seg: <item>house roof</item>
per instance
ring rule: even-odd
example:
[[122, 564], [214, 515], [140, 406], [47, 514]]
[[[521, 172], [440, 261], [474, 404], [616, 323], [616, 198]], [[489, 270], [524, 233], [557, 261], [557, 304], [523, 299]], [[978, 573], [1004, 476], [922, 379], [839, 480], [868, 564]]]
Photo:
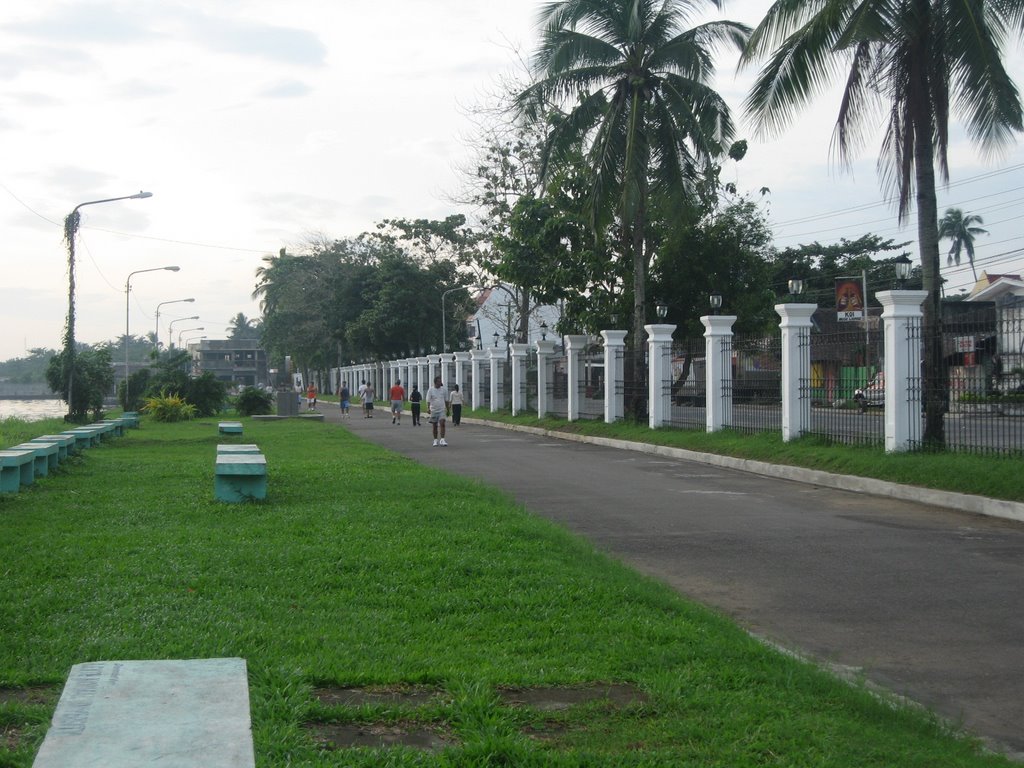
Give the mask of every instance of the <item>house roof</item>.
[[1024, 296], [1024, 281], [1019, 274], [990, 274], [983, 272], [966, 300], [971, 301], [992, 301], [1006, 294]]

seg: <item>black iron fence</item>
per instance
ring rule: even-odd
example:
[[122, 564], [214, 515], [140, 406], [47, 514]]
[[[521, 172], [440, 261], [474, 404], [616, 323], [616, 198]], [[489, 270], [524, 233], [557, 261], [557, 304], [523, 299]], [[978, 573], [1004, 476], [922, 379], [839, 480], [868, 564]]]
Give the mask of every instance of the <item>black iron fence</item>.
[[731, 350], [725, 355], [731, 362], [731, 420], [727, 425], [738, 431], [749, 432], [781, 431], [782, 426], [781, 403], [781, 375], [782, 367], [781, 338], [778, 334], [771, 336], [734, 336], [731, 340]]
[[669, 421], [672, 426], [685, 429], [706, 430], [706, 343], [703, 337], [674, 341], [669, 353], [671, 357], [670, 366], [671, 373], [670, 394], [671, 407]]

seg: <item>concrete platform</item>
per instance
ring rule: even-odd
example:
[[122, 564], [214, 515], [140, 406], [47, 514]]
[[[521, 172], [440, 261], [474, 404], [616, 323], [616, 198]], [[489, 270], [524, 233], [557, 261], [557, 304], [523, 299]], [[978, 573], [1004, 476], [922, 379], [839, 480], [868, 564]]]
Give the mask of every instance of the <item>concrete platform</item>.
[[245, 659], [219, 659], [152, 661], [99, 661], [73, 666], [49, 729], [32, 768], [134, 768], [149, 764], [178, 768], [255, 768]]

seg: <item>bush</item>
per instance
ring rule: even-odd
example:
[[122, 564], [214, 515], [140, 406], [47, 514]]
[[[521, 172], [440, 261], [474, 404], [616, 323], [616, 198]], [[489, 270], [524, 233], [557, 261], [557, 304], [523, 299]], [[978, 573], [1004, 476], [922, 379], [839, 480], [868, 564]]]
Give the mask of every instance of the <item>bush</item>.
[[273, 393], [266, 393], [263, 389], [251, 387], [244, 387], [234, 400], [234, 405], [239, 415], [244, 417], [256, 415], [264, 415], [272, 413], [274, 401]]
[[204, 372], [201, 376], [187, 379], [179, 393], [190, 403], [194, 405], [199, 416], [211, 416], [220, 412], [227, 400], [227, 389], [225, 384], [217, 379], [211, 372]]
[[[93, 419], [99, 419], [102, 413], [104, 397], [112, 390], [114, 377], [111, 365], [111, 354], [108, 347], [79, 350], [74, 357], [74, 371], [71, 396], [74, 402], [69, 402], [69, 417], [71, 421], [82, 423], [88, 420], [88, 412], [92, 411]], [[69, 400], [68, 385], [69, 374], [67, 354], [63, 351], [51, 358], [46, 373], [47, 382], [52, 391], [60, 395], [65, 402]]]
[[156, 421], [165, 422], [173, 422], [189, 420], [195, 417], [197, 413], [196, 407], [178, 395], [165, 393], [158, 396], [147, 397], [141, 410], [153, 416]]
[[150, 382], [151, 373], [148, 368], [143, 368], [129, 375], [128, 379], [129, 389], [129, 395], [126, 399], [125, 381], [121, 381], [118, 385], [118, 399], [125, 411], [137, 411]]

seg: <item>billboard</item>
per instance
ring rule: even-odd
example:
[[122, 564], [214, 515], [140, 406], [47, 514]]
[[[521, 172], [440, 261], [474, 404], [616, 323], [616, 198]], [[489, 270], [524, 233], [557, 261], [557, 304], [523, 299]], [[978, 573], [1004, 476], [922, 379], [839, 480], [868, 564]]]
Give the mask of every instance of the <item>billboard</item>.
[[837, 278], [835, 288], [837, 317], [839, 321], [847, 321], [863, 319], [865, 307], [862, 282], [857, 278]]

